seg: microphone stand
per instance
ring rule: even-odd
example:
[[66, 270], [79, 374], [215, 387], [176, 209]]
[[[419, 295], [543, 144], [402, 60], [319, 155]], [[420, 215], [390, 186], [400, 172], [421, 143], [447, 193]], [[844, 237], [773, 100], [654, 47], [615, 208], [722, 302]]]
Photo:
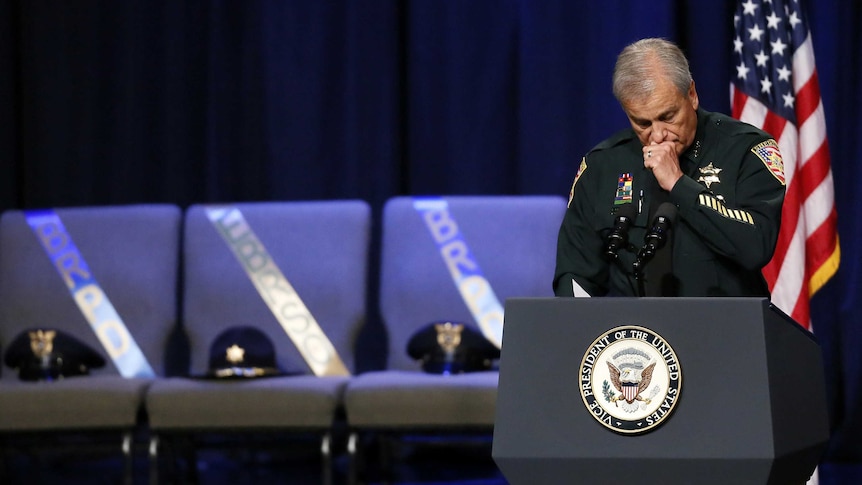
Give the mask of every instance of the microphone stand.
[[638, 253], [635, 261], [632, 266], [637, 285], [638, 295], [642, 297], [646, 296], [644, 277], [644, 272], [646, 264], [653, 259], [657, 252], [665, 246], [668, 231], [670, 230], [676, 215], [676, 208], [670, 202], [664, 202], [659, 206], [651, 228], [646, 234], [644, 245]]
[[645, 284], [643, 279], [643, 275], [645, 264], [639, 257], [633, 264], [633, 272], [635, 280], [636, 280], [638, 297], [645, 297]]

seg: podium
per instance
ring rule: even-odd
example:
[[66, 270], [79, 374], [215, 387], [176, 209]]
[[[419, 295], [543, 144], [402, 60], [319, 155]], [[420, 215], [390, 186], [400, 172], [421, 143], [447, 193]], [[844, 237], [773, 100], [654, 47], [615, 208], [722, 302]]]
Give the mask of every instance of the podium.
[[[821, 349], [812, 335], [763, 298], [511, 298], [506, 301], [505, 319], [492, 455], [507, 480], [513, 485], [558, 484], [803, 484], [811, 476], [827, 443], [829, 434]], [[628, 392], [613, 369], [630, 354], [648, 388]], [[658, 349], [658, 358], [633, 348], [635, 344]], [[636, 416], [646, 408], [647, 416]]]

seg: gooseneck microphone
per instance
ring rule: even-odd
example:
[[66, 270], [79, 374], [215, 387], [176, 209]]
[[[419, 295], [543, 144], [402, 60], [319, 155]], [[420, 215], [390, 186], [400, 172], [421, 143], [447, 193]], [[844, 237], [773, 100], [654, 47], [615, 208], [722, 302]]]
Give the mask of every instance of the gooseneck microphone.
[[677, 214], [677, 210], [674, 204], [668, 202], [664, 202], [657, 208], [653, 223], [649, 231], [645, 235], [643, 247], [639, 251], [633, 266], [634, 273], [636, 278], [640, 279], [646, 265], [665, 244], [667, 240], [667, 234], [674, 222]]
[[620, 206], [615, 219], [614, 226], [607, 238], [607, 242], [604, 255], [608, 261], [613, 261], [617, 259], [619, 250], [628, 244], [628, 231], [636, 215], [636, 211], [632, 203], [627, 203]]

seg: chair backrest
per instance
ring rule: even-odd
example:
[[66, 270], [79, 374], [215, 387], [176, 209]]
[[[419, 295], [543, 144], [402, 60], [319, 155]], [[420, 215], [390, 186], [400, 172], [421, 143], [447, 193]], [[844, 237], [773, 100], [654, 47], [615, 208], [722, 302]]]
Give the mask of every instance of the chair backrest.
[[[457, 225], [458, 232], [502, 305], [508, 297], [553, 296], [552, 283], [555, 264], [556, 238], [566, 207], [565, 199], [557, 196], [451, 196], [442, 198], [447, 204], [450, 217]], [[407, 343], [414, 332], [432, 321], [449, 320], [477, 324], [454, 283], [440, 250], [423, 218], [414, 207], [414, 198], [398, 197], [388, 200], [384, 208], [381, 263], [380, 312], [388, 333], [388, 367], [392, 369], [419, 369], [419, 365], [406, 354]]]
[[[247, 203], [235, 203], [253, 232], [329, 339], [348, 369], [354, 370], [354, 341], [366, 317], [366, 296], [370, 226], [370, 209], [367, 203], [357, 200], [330, 200]], [[296, 347], [257, 290], [225, 241], [207, 217], [205, 206], [195, 205], [187, 210], [183, 252], [184, 260], [183, 325], [188, 336], [191, 352], [191, 374], [199, 375], [208, 371], [210, 345], [222, 331], [233, 326], [253, 326], [263, 331], [275, 345], [278, 363], [283, 370], [311, 372]]]
[[[178, 319], [177, 296], [181, 211], [178, 207], [166, 204], [61, 208], [54, 210], [85, 263], [157, 375], [164, 375], [166, 342]], [[69, 289], [29, 225], [23, 211], [11, 210], [3, 213], [0, 219], [0, 342], [5, 348], [24, 329], [36, 327], [52, 327], [68, 333], [100, 352], [106, 360], [105, 367], [92, 370], [91, 374], [119, 374], [90, 324], [75, 302]], [[18, 379], [14, 371], [4, 367], [3, 379]]]

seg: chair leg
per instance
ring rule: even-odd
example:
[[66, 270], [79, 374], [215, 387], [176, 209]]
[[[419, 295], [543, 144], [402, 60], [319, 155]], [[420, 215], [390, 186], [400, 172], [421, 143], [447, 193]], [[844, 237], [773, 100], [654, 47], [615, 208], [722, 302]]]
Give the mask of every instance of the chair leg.
[[332, 462], [331, 439], [331, 433], [327, 433], [323, 435], [321, 442], [322, 479], [322, 485], [332, 485]]
[[133, 477], [133, 440], [132, 431], [123, 432], [122, 439], [122, 449], [124, 464], [124, 474], [123, 483], [127, 485], [133, 485], [134, 478]]
[[9, 479], [8, 476], [10, 472], [10, 465], [9, 450], [4, 439], [0, 437], [0, 483], [8, 483]]
[[191, 435], [187, 435], [182, 441], [184, 461], [186, 462], [186, 477], [187, 483], [197, 484], [200, 483], [200, 479], [198, 471], [198, 459], [197, 446], [195, 441], [195, 437]]
[[357, 468], [358, 464], [358, 434], [356, 431], [352, 431], [349, 436], [347, 444], [348, 460], [348, 485], [358, 485], [358, 472]]
[[395, 472], [393, 464], [396, 462], [396, 455], [399, 450], [398, 446], [399, 442], [396, 436], [384, 433], [377, 437], [378, 449], [378, 456], [377, 461], [381, 477], [385, 483], [395, 482]]
[[148, 448], [149, 476], [149, 481], [150, 485], [157, 485], [159, 482], [159, 465], [158, 461], [159, 459], [158, 455], [159, 439], [157, 435], [151, 435]]

